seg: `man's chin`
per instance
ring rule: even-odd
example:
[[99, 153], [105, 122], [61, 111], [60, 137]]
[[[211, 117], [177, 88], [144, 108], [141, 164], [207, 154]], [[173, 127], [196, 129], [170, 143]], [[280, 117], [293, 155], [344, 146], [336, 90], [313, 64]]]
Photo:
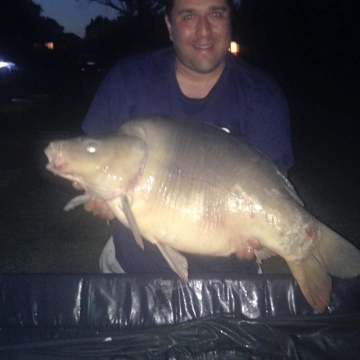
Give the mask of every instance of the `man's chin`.
[[194, 63], [194, 68], [197, 73], [205, 74], [209, 74], [214, 72], [218, 70], [222, 70], [223, 65], [224, 67], [224, 62], [214, 61], [202, 61], [195, 64]]

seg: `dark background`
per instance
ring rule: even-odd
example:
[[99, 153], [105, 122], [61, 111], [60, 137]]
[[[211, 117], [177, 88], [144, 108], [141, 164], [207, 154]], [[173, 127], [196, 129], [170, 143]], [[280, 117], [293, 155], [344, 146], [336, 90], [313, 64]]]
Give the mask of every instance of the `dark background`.
[[[88, 26], [85, 39], [81, 39], [72, 34], [65, 34], [60, 24], [41, 17], [40, 9], [30, 1], [5, 1], [0, 16], [0, 57], [16, 64], [10, 77], [0, 77], [0, 119], [2, 130], [0, 136], [0, 194], [1, 198], [0, 239], [0, 272], [96, 272], [98, 257], [110, 233], [110, 226], [79, 208], [69, 213], [62, 212], [63, 206], [77, 193], [68, 181], [56, 178], [45, 170], [46, 161], [43, 150], [51, 139], [73, 136], [80, 133], [80, 126], [96, 89], [104, 76], [114, 63], [128, 55], [170, 45], [161, 14], [150, 12], [123, 14], [118, 20], [96, 19]], [[359, 175], [359, 132], [357, 124], [360, 114], [359, 89], [360, 71], [359, 20], [360, 8], [357, 2], [328, 0], [275, 0], [271, 1], [245, 0], [237, 9], [234, 18], [234, 39], [241, 43], [240, 56], [273, 75], [281, 84], [289, 101], [296, 164], [291, 170], [289, 176], [309, 210], [321, 220], [339, 232], [360, 248]], [[79, 61], [81, 54], [96, 54], [99, 71], [82, 73]], [[40, 45], [47, 41], [54, 41], [54, 51]], [[269, 270], [280, 271], [276, 257]]]

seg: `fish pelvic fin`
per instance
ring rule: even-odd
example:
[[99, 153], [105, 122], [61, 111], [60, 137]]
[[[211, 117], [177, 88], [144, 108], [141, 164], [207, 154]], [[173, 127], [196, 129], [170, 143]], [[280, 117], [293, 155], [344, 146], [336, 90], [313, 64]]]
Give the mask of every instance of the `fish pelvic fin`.
[[349, 242], [325, 225], [320, 223], [318, 226], [319, 230], [318, 235], [314, 241], [314, 247], [309, 255], [305, 258], [301, 260], [287, 262], [305, 297], [312, 307], [319, 312], [323, 312], [330, 303], [332, 285], [331, 276], [342, 278], [348, 278], [355, 277], [360, 275], [360, 251]]
[[258, 263], [262, 264], [262, 260], [265, 260], [273, 256], [277, 255], [277, 254], [269, 249], [264, 247], [265, 248], [258, 249], [254, 249], [254, 253], [256, 257]]
[[188, 280], [188, 264], [186, 258], [176, 250], [165, 244], [160, 242], [156, 242], [157, 245], [160, 251], [168, 263], [168, 264], [173, 271], [182, 279], [186, 281]]

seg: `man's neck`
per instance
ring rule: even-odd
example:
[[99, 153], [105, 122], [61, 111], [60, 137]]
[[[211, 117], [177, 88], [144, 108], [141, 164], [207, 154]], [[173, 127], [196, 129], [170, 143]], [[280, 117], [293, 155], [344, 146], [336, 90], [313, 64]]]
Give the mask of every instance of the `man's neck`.
[[192, 71], [186, 68], [178, 61], [176, 61], [175, 66], [176, 79], [183, 94], [189, 98], [200, 99], [206, 97], [215, 85], [219, 79], [225, 67], [225, 63], [217, 68], [216, 70], [211, 73], [205, 74], [200, 74]]

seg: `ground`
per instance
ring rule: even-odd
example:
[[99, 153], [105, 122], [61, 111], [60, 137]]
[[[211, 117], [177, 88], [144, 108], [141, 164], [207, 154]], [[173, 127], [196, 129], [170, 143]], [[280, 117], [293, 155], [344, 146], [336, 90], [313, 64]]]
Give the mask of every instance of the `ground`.
[[[46, 159], [42, 151], [51, 139], [76, 135], [80, 132], [80, 125], [97, 84], [96, 81], [80, 81], [57, 90], [48, 101], [39, 104], [33, 109], [0, 108], [0, 119], [5, 129], [0, 136], [0, 148], [2, 156], [0, 161], [1, 231], [0, 273], [81, 273], [98, 273], [98, 257], [111, 232], [111, 226], [87, 213], [81, 207], [65, 214], [63, 207], [77, 192], [68, 181], [55, 177], [45, 170]], [[332, 98], [312, 96], [298, 98], [294, 88], [288, 91], [293, 127], [293, 135], [296, 163], [288, 175], [309, 211], [341, 234], [356, 246], [360, 247], [360, 214], [359, 209], [360, 189], [358, 185], [359, 171], [359, 154], [356, 144], [357, 139], [352, 125], [357, 115], [355, 107], [349, 106], [348, 99], [334, 105]], [[265, 262], [265, 271], [277, 273], [287, 271], [282, 260], [276, 257]]]

